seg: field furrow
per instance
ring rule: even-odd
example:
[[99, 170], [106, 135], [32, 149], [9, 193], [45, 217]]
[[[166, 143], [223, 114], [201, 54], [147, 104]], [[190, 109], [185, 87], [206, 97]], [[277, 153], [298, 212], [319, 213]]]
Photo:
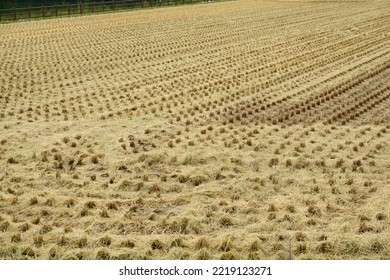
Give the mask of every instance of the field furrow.
[[5, 24], [0, 24], [0, 259], [390, 259], [390, 105], [390, 2], [385, 0], [365, 1], [277, 1], [240, 0], [223, 2]]

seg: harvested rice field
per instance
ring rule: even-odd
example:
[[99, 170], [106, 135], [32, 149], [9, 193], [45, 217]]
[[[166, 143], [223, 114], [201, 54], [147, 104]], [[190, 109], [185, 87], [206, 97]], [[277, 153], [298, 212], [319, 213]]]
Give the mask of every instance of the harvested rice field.
[[4, 24], [0, 24], [0, 259], [390, 259], [390, 1], [274, 1], [240, 0], [234, 1]]

